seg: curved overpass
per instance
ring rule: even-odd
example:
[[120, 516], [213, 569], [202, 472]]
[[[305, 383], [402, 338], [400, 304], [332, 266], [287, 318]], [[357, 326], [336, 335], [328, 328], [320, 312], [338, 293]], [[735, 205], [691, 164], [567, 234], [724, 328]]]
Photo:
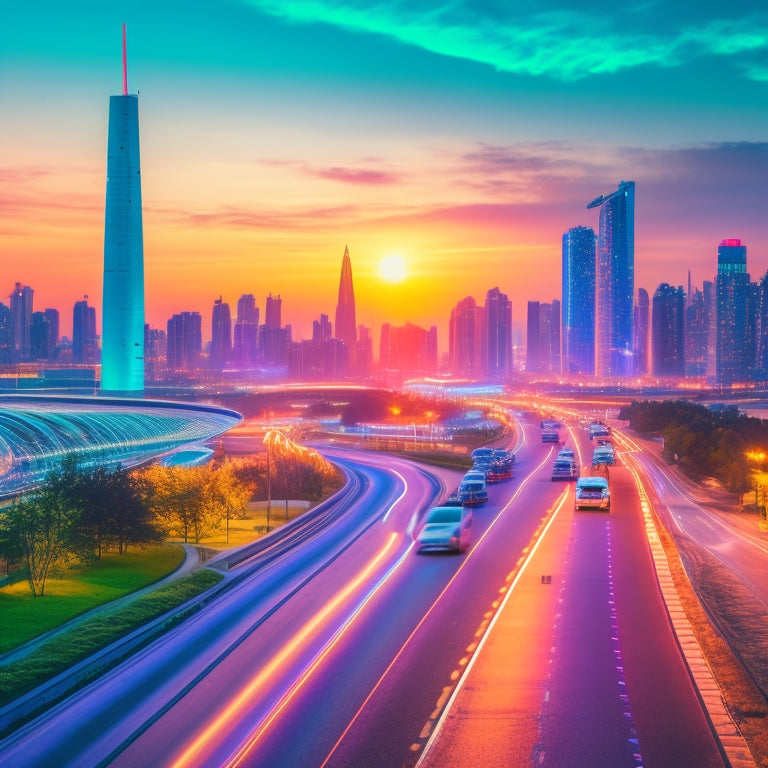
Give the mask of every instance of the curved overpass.
[[132, 466], [190, 444], [207, 440], [235, 426], [242, 418], [238, 412], [210, 405], [116, 398], [53, 396], [25, 397], [6, 396], [0, 398], [0, 497], [18, 493], [39, 484], [50, 471], [57, 468], [65, 456], [76, 455], [83, 466]]

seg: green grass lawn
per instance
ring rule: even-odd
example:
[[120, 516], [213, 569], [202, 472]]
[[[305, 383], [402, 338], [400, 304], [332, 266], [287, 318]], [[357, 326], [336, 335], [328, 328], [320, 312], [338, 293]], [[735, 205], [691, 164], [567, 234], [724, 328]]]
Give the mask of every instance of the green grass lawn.
[[[55, 635], [24, 658], [6, 665], [0, 665], [0, 701], [8, 702], [39, 685], [116, 640], [148, 622], [169, 612], [196, 596], [206, 591], [221, 580], [223, 576], [210, 570], [203, 569], [139, 597], [115, 613], [88, 619], [68, 631]], [[181, 620], [183, 616], [176, 616], [164, 629]]]
[[184, 549], [177, 545], [167, 544], [161, 546], [130, 550], [122, 556], [110, 553], [92, 565], [67, 572], [66, 578], [47, 579], [44, 597], [33, 597], [26, 580], [0, 589], [0, 623], [3, 627], [0, 637], [0, 653], [6, 652], [90, 609], [153, 583], [174, 571], [184, 560]]

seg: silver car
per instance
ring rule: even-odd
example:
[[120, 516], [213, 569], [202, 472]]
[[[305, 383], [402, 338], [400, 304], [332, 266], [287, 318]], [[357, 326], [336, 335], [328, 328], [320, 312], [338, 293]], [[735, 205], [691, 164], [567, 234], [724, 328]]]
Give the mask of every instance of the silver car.
[[424, 525], [417, 536], [417, 548], [419, 552], [431, 550], [445, 550], [463, 552], [468, 548], [470, 542], [472, 521], [472, 510], [466, 507], [452, 506], [438, 506], [429, 510], [426, 516]]

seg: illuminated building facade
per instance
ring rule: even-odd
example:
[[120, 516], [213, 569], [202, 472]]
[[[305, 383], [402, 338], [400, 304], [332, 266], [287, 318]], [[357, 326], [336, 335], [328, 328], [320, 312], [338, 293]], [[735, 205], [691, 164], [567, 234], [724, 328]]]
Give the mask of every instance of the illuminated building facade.
[[608, 195], [598, 197], [588, 204], [588, 208], [600, 206], [595, 282], [596, 299], [595, 304], [595, 373], [600, 377], [630, 375], [633, 371], [632, 357], [633, 337], [634, 278], [634, 225], [635, 183], [631, 181], [621, 181], [616, 191]]
[[727, 386], [737, 382], [749, 381], [753, 377], [756, 358], [755, 329], [755, 312], [756, 292], [751, 289], [750, 277], [746, 267], [747, 249], [740, 239], [725, 239], [719, 244], [716, 285], [716, 380], [718, 385]]
[[102, 311], [102, 358], [101, 389], [107, 392], [142, 392], [144, 387], [144, 270], [138, 112], [138, 96], [128, 94], [125, 49], [125, 27], [123, 27], [123, 94], [110, 97], [108, 139], [104, 247], [104, 265]]
[[595, 369], [595, 293], [596, 237], [592, 228], [580, 226], [569, 229], [562, 237], [562, 369], [564, 373], [593, 374]]
[[653, 295], [652, 316], [652, 342], [653, 358], [652, 371], [654, 376], [663, 377], [683, 377], [685, 373], [685, 351], [684, 334], [685, 294], [682, 287], [675, 288], [666, 283], [661, 283]]

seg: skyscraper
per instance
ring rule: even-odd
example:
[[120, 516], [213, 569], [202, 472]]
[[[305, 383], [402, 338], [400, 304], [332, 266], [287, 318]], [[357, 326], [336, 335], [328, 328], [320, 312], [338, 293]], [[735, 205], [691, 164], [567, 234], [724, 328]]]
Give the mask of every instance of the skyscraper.
[[94, 307], [88, 307], [87, 296], [83, 300], [75, 302], [73, 310], [72, 360], [76, 363], [94, 363], [97, 358], [96, 312]]
[[4, 304], [0, 303], [0, 364], [10, 364], [14, 362], [16, 357], [14, 324], [12, 311]]
[[17, 281], [10, 297], [10, 308], [13, 319], [14, 336], [16, 352], [19, 359], [24, 360], [28, 359], [30, 354], [30, 342], [31, 320], [33, 309], [33, 289], [27, 286], [23, 286]]
[[716, 281], [716, 379], [718, 384], [728, 386], [736, 382], [743, 382], [751, 379], [754, 370], [756, 355], [754, 332], [755, 317], [751, 317], [753, 306], [750, 276], [746, 270], [746, 246], [738, 239], [723, 239], [718, 248], [718, 263]]
[[653, 295], [652, 320], [652, 354], [653, 360], [652, 371], [654, 376], [667, 377], [682, 377], [685, 371], [684, 315], [685, 311], [685, 294], [682, 287], [675, 288], [666, 283], [661, 283]]
[[487, 291], [485, 306], [485, 318], [484, 329], [486, 336], [486, 372], [489, 379], [496, 380], [506, 379], [513, 371], [512, 322], [512, 305], [507, 295], [501, 292], [497, 286]]
[[608, 195], [600, 196], [588, 204], [587, 208], [600, 207], [596, 268], [595, 347], [596, 375], [601, 376], [625, 376], [632, 373], [634, 274], [634, 212], [635, 182], [621, 181], [616, 191]]
[[196, 312], [182, 312], [171, 317], [167, 323], [166, 350], [168, 368], [177, 371], [190, 371], [197, 367], [202, 348], [201, 327], [201, 315]]
[[102, 359], [101, 388], [105, 391], [141, 392], [144, 388], [144, 281], [142, 215], [138, 119], [138, 96], [128, 95], [125, 32], [123, 25], [123, 95], [110, 96], [107, 163], [102, 314]]
[[477, 377], [481, 370], [481, 356], [479, 351], [482, 337], [482, 317], [478, 310], [474, 297], [468, 296], [460, 301], [451, 311], [449, 329], [449, 363], [451, 371], [456, 375], [470, 377]]
[[237, 306], [237, 318], [234, 328], [233, 355], [236, 365], [241, 368], [250, 368], [254, 366], [257, 360], [258, 342], [259, 309], [255, 304], [254, 294], [245, 294], [240, 297]]
[[649, 373], [650, 367], [650, 345], [649, 341], [650, 331], [650, 301], [648, 293], [644, 288], [639, 288], [637, 292], [637, 299], [634, 309], [634, 326], [633, 330], [634, 338], [633, 346], [634, 352], [634, 373], [638, 375], [645, 375]]
[[345, 343], [349, 350], [350, 360], [354, 362], [357, 337], [357, 331], [354, 294], [351, 264], [348, 248], [346, 245], [343, 256], [335, 318], [335, 337]]
[[230, 357], [232, 344], [231, 315], [229, 304], [222, 301], [221, 295], [214, 303], [212, 314], [212, 335], [210, 359], [210, 367], [215, 370], [223, 370], [226, 366]]
[[33, 312], [30, 333], [30, 358], [33, 360], [48, 360], [50, 349], [50, 329], [48, 320], [43, 312]]
[[49, 346], [50, 344], [48, 359], [54, 359], [57, 354], [57, 346], [59, 342], [59, 313], [57, 309], [53, 308], [46, 308], [44, 312], [49, 324]]
[[596, 238], [593, 229], [589, 227], [578, 226], [570, 229], [562, 236], [562, 369], [564, 373], [574, 373], [593, 374], [595, 369], [595, 288]]
[[685, 336], [685, 354], [686, 358], [685, 373], [688, 377], [704, 378], [707, 374], [709, 350], [709, 342], [711, 322], [711, 309], [705, 293], [692, 287], [688, 289], [694, 294], [686, 299]]

